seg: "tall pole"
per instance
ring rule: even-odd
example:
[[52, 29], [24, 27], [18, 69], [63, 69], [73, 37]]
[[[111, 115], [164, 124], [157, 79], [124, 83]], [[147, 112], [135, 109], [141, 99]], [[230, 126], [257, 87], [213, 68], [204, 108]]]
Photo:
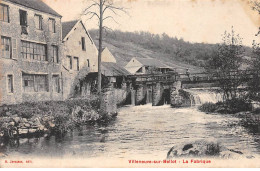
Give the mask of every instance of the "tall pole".
[[101, 98], [101, 84], [102, 80], [101, 73], [101, 62], [102, 48], [103, 28], [103, 0], [100, 0], [100, 11], [99, 26], [99, 45], [98, 60], [98, 93]]

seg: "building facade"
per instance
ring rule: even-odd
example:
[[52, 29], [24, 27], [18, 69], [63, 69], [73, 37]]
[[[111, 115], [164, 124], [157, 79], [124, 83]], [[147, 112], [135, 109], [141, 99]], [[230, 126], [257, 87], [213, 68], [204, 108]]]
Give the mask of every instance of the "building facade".
[[61, 16], [56, 12], [40, 0], [2, 0], [0, 3], [0, 34], [1, 38], [0, 55], [1, 64], [0, 68], [1, 74], [0, 82], [1, 88], [1, 104], [6, 104], [19, 103], [29, 101], [63, 100], [63, 96], [61, 76], [62, 38]]
[[80, 86], [80, 80], [84, 79], [89, 73], [97, 72], [98, 68], [97, 61], [98, 63], [97, 49], [85, 26], [81, 20], [76, 20], [74, 21], [63, 22], [62, 25], [63, 43], [64, 47], [63, 56], [62, 68], [64, 87], [64, 98], [66, 99], [75, 96], [79, 92], [85, 95], [89, 95], [90, 93], [89, 83]]
[[102, 54], [101, 61], [104, 62], [108, 62], [117, 63], [116, 59], [112, 54], [107, 47], [102, 50]]

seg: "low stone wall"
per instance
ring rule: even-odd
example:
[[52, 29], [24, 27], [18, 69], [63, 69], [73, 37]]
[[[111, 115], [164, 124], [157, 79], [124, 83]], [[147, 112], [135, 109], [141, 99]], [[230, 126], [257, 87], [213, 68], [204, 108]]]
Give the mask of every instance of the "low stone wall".
[[101, 103], [100, 105], [100, 109], [102, 114], [107, 114], [108, 116], [112, 116], [117, 114], [117, 98], [115, 93], [115, 89], [111, 87], [107, 88], [105, 88], [102, 93]]
[[125, 104], [127, 97], [129, 93], [129, 92], [126, 91], [128, 90], [120, 89], [115, 89], [115, 93], [116, 103], [117, 105], [121, 105]]
[[63, 134], [68, 130], [78, 124], [83, 124], [89, 122], [96, 122], [102, 119], [104, 119], [105, 115], [101, 115], [98, 110], [100, 104], [98, 100], [74, 99], [72, 100], [55, 102], [53, 101], [48, 102], [28, 103], [13, 105], [0, 106], [0, 139], [5, 138], [11, 138], [25, 136], [32, 136], [41, 135], [47, 133]]
[[31, 118], [28, 118], [20, 117], [17, 115], [11, 115], [13, 116], [9, 116], [1, 117], [0, 120], [1, 120], [0, 137], [6, 137], [11, 138], [21, 136], [25, 136], [34, 135], [38, 134], [38, 135], [46, 133], [50, 131], [50, 129], [55, 127], [54, 121], [54, 117], [52, 116], [35, 116]]
[[187, 92], [182, 89], [182, 83], [178, 81], [179, 82], [176, 82], [172, 85], [171, 90], [171, 106], [174, 107], [186, 107], [191, 106], [191, 97], [190, 97], [191, 95]]

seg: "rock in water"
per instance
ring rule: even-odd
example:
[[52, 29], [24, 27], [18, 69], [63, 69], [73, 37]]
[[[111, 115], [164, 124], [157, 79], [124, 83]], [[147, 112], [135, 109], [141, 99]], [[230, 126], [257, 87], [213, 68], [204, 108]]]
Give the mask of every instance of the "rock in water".
[[243, 153], [239, 151], [230, 149], [228, 149], [220, 145], [219, 143], [207, 141], [201, 140], [203, 141], [197, 141], [183, 145], [175, 146], [171, 148], [167, 154], [167, 159], [171, 159], [173, 158], [186, 156], [187, 157], [199, 157], [208, 156], [224, 158], [226, 159], [231, 158], [237, 158], [242, 157]]

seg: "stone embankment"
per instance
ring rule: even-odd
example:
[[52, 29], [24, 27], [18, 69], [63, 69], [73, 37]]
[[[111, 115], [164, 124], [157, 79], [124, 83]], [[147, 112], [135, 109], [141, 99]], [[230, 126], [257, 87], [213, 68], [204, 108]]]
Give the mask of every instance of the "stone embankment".
[[87, 99], [73, 99], [64, 101], [36, 102], [20, 104], [0, 106], [0, 139], [9, 138], [21, 137], [36, 136], [42, 135], [47, 133], [50, 134], [62, 135], [71, 129], [80, 124], [94, 123], [99, 122], [107, 122], [117, 115], [117, 107], [116, 102], [113, 98], [114, 94], [112, 90], [108, 90], [103, 93], [101, 101], [96, 98], [91, 100]]
[[0, 138], [9, 138], [20, 137], [35, 136], [39, 136], [45, 134], [49, 134], [53, 132], [60, 132], [58, 131], [66, 132], [70, 128], [78, 124], [83, 124], [89, 122], [95, 122], [101, 119], [103, 117], [94, 110], [86, 110], [79, 106], [74, 106], [71, 113], [68, 115], [64, 114], [64, 116], [60, 115], [34, 115], [28, 118], [14, 114], [10, 111], [3, 111], [2, 115], [0, 118]]

